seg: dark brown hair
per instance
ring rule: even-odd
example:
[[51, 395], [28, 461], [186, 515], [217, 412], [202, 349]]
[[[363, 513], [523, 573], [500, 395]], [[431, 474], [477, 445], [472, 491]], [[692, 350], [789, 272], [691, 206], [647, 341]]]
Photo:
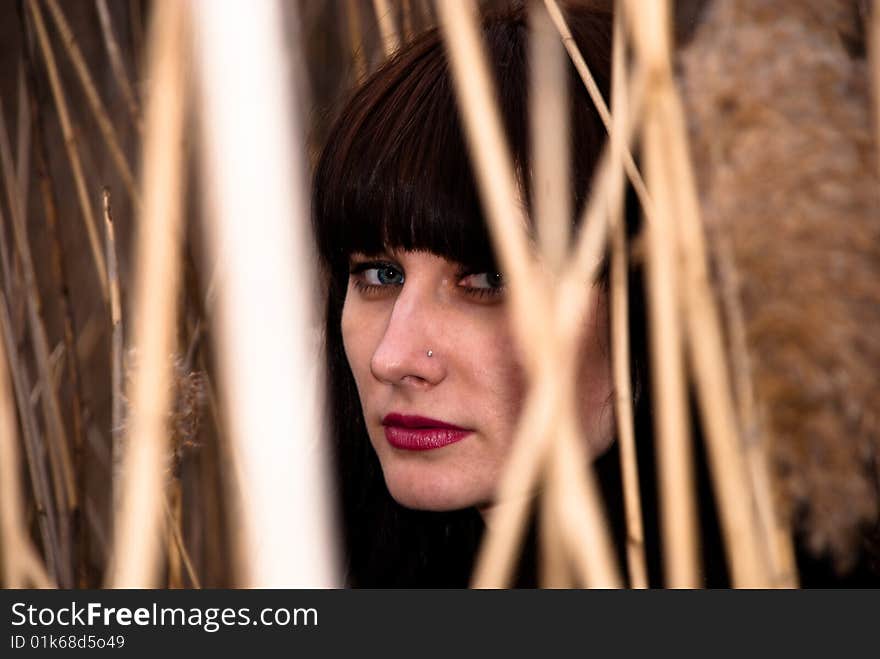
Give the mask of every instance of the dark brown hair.
[[[436, 29], [424, 33], [394, 56], [358, 89], [332, 127], [315, 172], [313, 206], [314, 228], [327, 283], [326, 338], [330, 414], [340, 488], [349, 584], [363, 586], [465, 586], [483, 525], [475, 510], [440, 513], [406, 510], [392, 500], [385, 487], [379, 463], [368, 440], [354, 381], [343, 350], [340, 323], [348, 279], [349, 257], [354, 251], [373, 255], [389, 247], [429, 251], [468, 266], [492, 269], [495, 263], [468, 156], [442, 39]], [[522, 5], [483, 18], [483, 39], [491, 61], [507, 137], [528, 205], [531, 197], [528, 106], [528, 24]], [[603, 125], [574, 67], [570, 67], [572, 225], [576, 225], [589, 194], [591, 175], [606, 137]], [[605, 11], [583, 8], [567, 12], [568, 21], [575, 39], [606, 98], [608, 94], [611, 45], [611, 15]]]

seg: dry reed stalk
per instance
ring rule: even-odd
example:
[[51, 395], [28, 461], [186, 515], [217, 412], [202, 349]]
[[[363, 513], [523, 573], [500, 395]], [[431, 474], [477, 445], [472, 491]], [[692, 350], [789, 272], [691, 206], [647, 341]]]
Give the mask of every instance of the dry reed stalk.
[[[566, 548], [572, 559], [572, 568], [579, 578], [582, 586], [604, 588], [620, 588], [623, 584], [617, 571], [614, 547], [607, 530], [597, 528], [597, 520], [604, 520], [604, 507], [599, 490], [590, 470], [585, 478], [583, 465], [589, 464], [583, 434], [576, 427], [574, 409], [569, 409], [563, 417], [554, 458], [557, 466], [556, 478], [561, 485], [558, 489], [557, 511], [563, 530], [561, 540], [567, 544]], [[613, 573], [606, 570], [609, 565], [615, 566]], [[574, 382], [574, 372], [569, 381]]]
[[[565, 453], [560, 444], [560, 436], [554, 439], [545, 469], [543, 490], [540, 495], [539, 511], [540, 531], [540, 587], [545, 588], [569, 588], [574, 586], [576, 571], [569, 562], [575, 563], [580, 551], [571, 551], [571, 543], [566, 541], [566, 522], [563, 511], [567, 505]], [[590, 583], [585, 578], [583, 583]]]
[[43, 450], [40, 440], [38, 427], [33, 408], [27, 400], [27, 393], [30, 389], [29, 378], [17, 354], [8, 304], [8, 297], [4, 292], [0, 297], [0, 329], [9, 367], [13, 380], [13, 385], [23, 436], [26, 458], [44, 553], [47, 561], [50, 580], [57, 582], [62, 558], [59, 554], [58, 529], [57, 515], [43, 458]]
[[[587, 90], [608, 133], [612, 136], [613, 121], [609, 110], [578, 46], [572, 35], [562, 12], [556, 0], [544, 0], [545, 5], [567, 51]], [[625, 171], [632, 184], [646, 215], [650, 217], [652, 206], [649, 195], [642, 177], [636, 166], [628, 146], [623, 153]]]
[[[180, 573], [180, 565], [184, 568], [192, 586], [197, 589], [201, 589], [202, 585], [194, 566], [190, 554], [185, 545], [180, 526], [183, 511], [181, 491], [178, 482], [174, 486], [175, 494], [171, 504], [166, 500], [165, 509], [166, 522], [169, 532], [169, 570], [174, 563], [178, 563], [174, 566], [175, 574], [173, 578], [169, 575], [169, 588], [183, 588], [183, 583]], [[177, 556], [176, 560], [172, 562], [170, 558], [172, 552]], [[170, 585], [177, 582], [178, 586]]]
[[88, 188], [76, 144], [76, 139], [55, 59], [37, 0], [29, 0], [28, 5], [31, 11], [37, 38], [46, 66], [51, 88], [63, 135], [65, 147], [76, 187], [78, 199], [89, 241], [92, 256], [98, 276], [104, 302], [109, 302], [109, 294], [106, 267], [98, 234], [94, 211], [89, 197]]
[[569, 568], [566, 543], [562, 542], [564, 535], [564, 531], [558, 515], [560, 503], [564, 496], [557, 491], [561, 489], [557, 476], [556, 464], [560, 451], [554, 451], [550, 467], [553, 468], [545, 479], [544, 489], [541, 493], [539, 505], [540, 521], [540, 543], [539, 582], [541, 588], [568, 588], [572, 587], [573, 575]]
[[[530, 77], [532, 88], [530, 95], [530, 127], [533, 158], [535, 212], [541, 256], [554, 279], [561, 273], [569, 249], [570, 235], [568, 225], [571, 214], [569, 191], [569, 147], [567, 75], [563, 51], [545, 11], [541, 6], [534, 4], [529, 9], [530, 36], [529, 43]], [[544, 587], [562, 588], [571, 586], [573, 576], [569, 570], [561, 508], [565, 504], [565, 466], [561, 463], [563, 456], [558, 437], [553, 442], [552, 455], [548, 460], [544, 491], [540, 497], [541, 551], [541, 582]], [[552, 362], [559, 363], [558, 352]]]
[[[62, 38], [62, 43], [84, 90], [86, 98], [113, 161], [136, 209], [140, 210], [141, 202], [130, 166], [124, 154], [114, 127], [100, 98], [87, 64], [74, 35], [61, 9], [56, 0], [45, 0], [56, 27]], [[34, 1], [35, 12], [40, 12]]]
[[[596, 167], [592, 185], [595, 192], [591, 194], [582, 213], [581, 230], [576, 240], [573, 254], [566, 269], [566, 276], [575, 286], [579, 282], [594, 281], [597, 274], [607, 240], [609, 192], [613, 189], [614, 172], [623, 167], [623, 155], [626, 151], [612, 152], [610, 140], [605, 143]], [[643, 111], [643, 101], [645, 93], [645, 77], [639, 68], [635, 68], [629, 81], [627, 112], [622, 139], [627, 148], [633, 139], [639, 126], [639, 120]], [[578, 305], [572, 304], [564, 308], [563, 311], [569, 318], [578, 319], [583, 315], [583, 296]]]
[[521, 346], [537, 345], [540, 334], [530, 321], [547, 303], [530, 284], [534, 271], [534, 259], [530, 251], [526, 233], [527, 223], [523, 208], [517, 201], [522, 197], [514, 173], [511, 156], [501, 127], [501, 119], [494, 101], [493, 85], [479, 35], [473, 5], [469, 2], [443, 2], [437, 6], [457, 94], [463, 111], [464, 126], [475, 166], [475, 174], [501, 268], [510, 284], [510, 302], [514, 332]]
[[569, 225], [572, 212], [569, 186], [570, 174], [569, 150], [570, 138], [568, 110], [567, 68], [564, 53], [545, 8], [534, 3], [529, 10], [530, 34], [529, 45], [531, 92], [529, 98], [530, 106], [532, 167], [534, 172], [533, 193], [539, 245], [544, 262], [555, 277], [562, 272], [571, 239]]
[[693, 370], [697, 397], [706, 434], [708, 456], [719, 503], [719, 513], [732, 575], [732, 582], [735, 587], [765, 587], [770, 586], [769, 563], [762, 540], [755, 506], [772, 505], [772, 500], [758, 501], [747, 470], [745, 448], [738, 436], [739, 424], [733, 404], [720, 324], [710, 284], [695, 183], [687, 149], [683, 112], [674, 90], [670, 87], [667, 103], [667, 131], [664, 150], [669, 156], [669, 166], [678, 184], [675, 207], [678, 219], [678, 237], [683, 279], [682, 287], [689, 352]]
[[656, 416], [655, 423], [658, 446], [658, 476], [661, 500], [662, 542], [664, 553], [664, 574], [667, 587], [690, 588], [698, 586], [698, 540], [692, 448], [688, 421], [683, 332], [680, 323], [682, 295], [677, 253], [678, 241], [676, 230], [676, 187], [680, 184], [669, 173], [666, 149], [667, 120], [665, 102], [672, 84], [669, 56], [671, 50], [670, 9], [667, 1], [646, 4], [630, 1], [625, 5], [627, 24], [631, 27], [636, 54], [641, 61], [651, 85], [646, 103], [643, 127], [643, 151], [647, 183], [652, 194], [654, 215], [646, 220], [648, 309], [651, 329], [650, 343]]
[[495, 503], [487, 518], [487, 535], [480, 549], [471, 582], [473, 588], [500, 588], [509, 583], [515, 565], [516, 551], [523, 536], [535, 485], [544, 467], [545, 455], [552, 439], [546, 429], [550, 427], [557, 411], [556, 404], [561, 397], [556, 381], [552, 379], [547, 386], [533, 389], [525, 400], [509, 457], [499, 485]]
[[[290, 90], [281, 36], [279, 2], [261, 3], [247, 7], [235, 2], [193, 3], [200, 88], [200, 121], [203, 132], [206, 208], [214, 213], [205, 216], [212, 260], [223, 254], [217, 289], [220, 296], [217, 356], [221, 356], [222, 392], [230, 430], [232, 453], [240, 468], [244, 513], [236, 520], [247, 548], [241, 580], [245, 586], [336, 586], [338, 580], [327, 476], [327, 446], [322, 433], [318, 354], [314, 341], [317, 314], [311, 290], [306, 287], [315, 257], [309, 252], [307, 197], [302, 149], [291, 148], [299, 139], [297, 108]], [[248, 226], [241, 222], [243, 215], [252, 218]]]
[[[637, 589], [648, 588], [648, 583], [634, 424], [633, 399], [629, 345], [629, 321], [626, 228], [624, 210], [625, 198], [622, 171], [615, 167], [609, 185], [609, 221], [611, 225], [611, 257], [610, 290], [612, 363], [615, 398], [615, 412], [621, 460], [621, 471], [627, 532], [626, 549], [630, 586]], [[622, 20], [622, 12], [617, 11], [613, 20], [612, 85], [612, 103], [614, 110], [610, 135], [612, 161], [622, 160], [623, 156], [623, 140], [627, 130], [628, 101], [627, 97], [625, 32]]]
[[[18, 198], [20, 188], [16, 183], [10, 143], [5, 122], [2, 99], [0, 99], [0, 158], [11, 216], [12, 231], [19, 260], [22, 266], [29, 327], [42, 389], [41, 401], [46, 425], [50, 462], [59, 516], [59, 539], [62, 556], [70, 556], [70, 517], [77, 513], [77, 496], [68, 440], [55, 388], [53, 383], [48, 340], [41, 314], [42, 304], [37, 284], [36, 274], [27, 236], [26, 220], [19, 214], [24, 205]], [[72, 586], [68, 562], [62, 561], [63, 570], [58, 576], [59, 584], [66, 588]]]
[[373, 4], [376, 17], [380, 31], [384, 54], [388, 59], [400, 48], [400, 39], [393, 12], [388, 0], [373, 0]]
[[113, 27], [112, 20], [105, 0], [95, 0], [96, 9], [98, 14], [103, 38], [116, 82], [122, 92], [128, 110], [138, 134], [143, 134], [143, 124], [139, 105], [125, 67]]
[[75, 326], [67, 283], [68, 279], [63, 260], [57, 217], [57, 208], [45, 145], [45, 127], [37, 99], [32, 63], [26, 53], [25, 58], [29, 81], [27, 92], [31, 123], [34, 128], [33, 138], [40, 189], [51, 248], [51, 275], [60, 300], [63, 322], [64, 344], [69, 364], [67, 370], [71, 394], [71, 410], [73, 441], [73, 460], [79, 505], [74, 521], [74, 534], [77, 539], [76, 549], [77, 561], [77, 583], [79, 587], [85, 587], [86, 562], [89, 551], [89, 544], [84, 521], [82, 505], [86, 495], [85, 460], [85, 447], [83, 421], [85, 415], [80, 379], [80, 362], [75, 346]]
[[[526, 356], [526, 367], [531, 383], [509, 461], [502, 476], [498, 493], [499, 509], [480, 554], [473, 584], [477, 587], [503, 586], [509, 578], [516, 544], [521, 535], [527, 507], [528, 493], [551, 447], [558, 411], [574, 382], [559, 383], [553, 370], [545, 366], [553, 361], [551, 345], [573, 347], [579, 332], [564, 333], [566, 326], [550, 327], [551, 341], [541, 340], [530, 320], [536, 313], [556, 324], [557, 312], [536, 287], [540, 277], [529, 251], [522, 208], [516, 203], [520, 196], [497, 110], [493, 101], [492, 84], [479, 36], [474, 6], [469, 3], [441, 3], [438, 8], [457, 94], [483, 205], [487, 212], [492, 238], [503, 269], [509, 276], [511, 285], [510, 306], [514, 333]], [[593, 488], [588, 486], [578, 493], [578, 500], [563, 513], [584, 513], [584, 518], [576, 520], [587, 532], [593, 551], [579, 553], [575, 558], [585, 558], [589, 564], [588, 585], [618, 586], [619, 579], [612, 555], [603, 549], [611, 545]], [[566, 488], [589, 484], [590, 473], [565, 474], [561, 486]], [[583, 285], [573, 294], [582, 300], [588, 298]]]
[[182, 574], [182, 560], [181, 556], [182, 538], [180, 542], [180, 522], [182, 511], [182, 495], [180, 479], [175, 476], [167, 486], [167, 496], [164, 504], [166, 531], [165, 535], [166, 545], [166, 582], [165, 587], [171, 589], [182, 589], [184, 586]]
[[751, 450], [754, 444], [763, 444], [760, 438], [766, 431], [762, 425], [757, 407], [757, 402], [751, 375], [752, 367], [748, 346], [744, 312], [739, 296], [740, 282], [728, 242], [724, 236], [715, 234], [711, 243], [718, 274], [720, 301], [728, 330], [728, 344], [742, 442], [746, 448], [746, 459], [757, 501], [763, 503], [758, 509], [762, 544], [769, 553], [769, 581], [772, 586], [796, 588], [798, 584], [798, 577], [791, 531], [783, 523], [773, 505], [773, 494], [768, 457], [765, 450]]
[[347, 27], [348, 31], [350, 54], [354, 63], [356, 80], [358, 84], [366, 78], [367, 72], [367, 66], [363, 43], [363, 36], [360, 11], [360, 0], [347, 0], [346, 9]]
[[749, 466], [755, 472], [765, 472], [767, 462], [759, 455], [749, 461], [748, 452], [755, 454], [764, 449], [759, 442], [747, 448], [739, 439], [740, 424], [735, 412], [723, 342], [721, 325], [710, 284], [705, 243], [693, 170], [691, 165], [683, 110], [672, 76], [671, 45], [664, 42], [663, 53], [656, 53], [655, 63], [659, 81], [657, 96], [658, 119], [664, 123], [660, 130], [658, 150], [667, 155], [666, 170], [672, 194], [670, 209], [677, 219], [677, 238], [681, 272], [680, 299], [684, 307], [689, 353], [701, 415], [706, 432], [707, 453], [719, 506], [719, 515], [734, 587], [766, 587], [772, 585], [769, 549], [774, 543], [774, 533], [768, 528], [762, 533], [761, 519], [773, 520], [775, 516], [768, 486], [760, 489], [764, 496], [759, 497], [756, 484], [769, 482], [766, 473], [749, 473]]
[[108, 276], [110, 284], [110, 305], [112, 330], [111, 351], [111, 485], [113, 496], [112, 507], [114, 511], [119, 509], [124, 451], [124, 434], [123, 430], [125, 409], [123, 360], [124, 352], [124, 330], [122, 322], [122, 314], [115, 239], [115, 231], [112, 217], [109, 190], [105, 188], [102, 192], [104, 223], [106, 242], [106, 256], [108, 267]]
[[150, 34], [149, 70], [150, 90], [146, 115], [143, 171], [144, 211], [139, 227], [135, 265], [134, 347], [138, 352], [138, 366], [132, 382], [130, 415], [124, 450], [122, 490], [119, 507], [115, 510], [113, 556], [107, 582], [110, 587], [156, 587], [159, 577], [162, 519], [167, 459], [167, 414], [171, 401], [172, 364], [170, 359], [175, 341], [174, 319], [180, 275], [180, 256], [183, 227], [183, 140], [187, 89], [184, 63], [187, 59], [186, 7], [178, 3], [166, 0], [155, 4]]
[[31, 116], [29, 110], [28, 94], [25, 79], [26, 74], [23, 60], [19, 65], [18, 86], [18, 109], [16, 159], [16, 177], [19, 187], [19, 198], [22, 204], [20, 211], [22, 217], [27, 217], [27, 207], [29, 195], [31, 143]]
[[20, 588], [31, 584], [43, 588], [52, 587], [51, 581], [30, 539], [24, 517], [24, 501], [19, 475], [18, 435], [9, 378], [10, 367], [3, 344], [0, 341], [0, 529], [3, 588]]

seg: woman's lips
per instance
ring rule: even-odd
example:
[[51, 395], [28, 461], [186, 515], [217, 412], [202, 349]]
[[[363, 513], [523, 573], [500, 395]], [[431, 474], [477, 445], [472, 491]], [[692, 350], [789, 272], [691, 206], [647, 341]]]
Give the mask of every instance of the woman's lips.
[[421, 451], [439, 448], [461, 440], [473, 431], [430, 418], [393, 413], [385, 416], [382, 421], [386, 438], [393, 447], [405, 450]]

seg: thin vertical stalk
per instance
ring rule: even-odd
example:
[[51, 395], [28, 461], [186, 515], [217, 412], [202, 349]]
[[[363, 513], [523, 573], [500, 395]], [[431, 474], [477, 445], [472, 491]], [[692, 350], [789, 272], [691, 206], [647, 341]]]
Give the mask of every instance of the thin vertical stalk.
[[138, 231], [135, 277], [133, 344], [138, 352], [138, 362], [132, 382], [130, 417], [124, 452], [122, 489], [114, 525], [114, 556], [107, 580], [111, 587], [154, 587], [158, 585], [162, 528], [162, 503], [165, 499], [165, 478], [169, 447], [166, 443], [168, 411], [171, 401], [172, 355], [175, 342], [174, 318], [180, 277], [180, 262], [183, 227], [183, 191], [185, 179], [182, 148], [187, 90], [185, 82], [186, 42], [186, 6], [171, 0], [156, 2], [151, 28], [149, 52], [150, 90], [145, 126], [143, 197], [146, 203]]
[[24, 62], [21, 62], [19, 67], [18, 84], [18, 109], [16, 159], [16, 177], [19, 187], [18, 195], [22, 205], [20, 211], [21, 217], [27, 217], [27, 208], [29, 191], [30, 175], [31, 135], [31, 121], [25, 77], [26, 76]]
[[529, 44], [531, 92], [529, 97], [534, 178], [534, 202], [539, 242], [543, 259], [553, 274], [561, 273], [568, 252], [570, 239], [569, 225], [572, 213], [569, 185], [570, 156], [570, 137], [568, 109], [568, 79], [565, 55], [545, 8], [534, 2], [529, 10], [530, 35]]
[[[525, 222], [511, 160], [494, 98], [492, 81], [480, 37], [473, 3], [452, 2], [437, 4], [466, 135], [491, 233], [503, 269], [510, 280], [510, 308], [514, 335], [526, 356], [526, 369], [531, 384], [513, 446], [496, 498], [498, 510], [491, 513], [490, 531], [479, 556], [473, 584], [478, 587], [497, 587], [506, 584], [510, 576], [515, 548], [522, 533], [530, 496], [541, 470], [554, 450], [554, 442], [565, 441], [565, 407], [561, 404], [571, 392], [572, 378], [560, 381], [546, 364], [557, 365], [550, 344], [560, 345], [563, 352], [577, 341], [576, 323], [562, 324], [560, 311], [551, 306], [556, 294], [548, 296], [539, 286], [555, 283], [542, 281], [525, 239]], [[567, 529], [568, 551], [575, 552], [576, 566], [583, 565], [586, 585], [615, 586], [620, 583], [600, 505], [587, 467], [586, 473], [562, 473], [561, 486], [575, 489], [571, 505], [560, 510]], [[571, 291], [581, 308], [586, 307], [587, 287], [582, 283]], [[574, 539], [590, 538], [592, 551], [585, 552]], [[539, 334], [531, 321], [536, 314], [546, 320]], [[600, 222], [587, 229], [588, 233], [602, 230]]]
[[38, 42], [45, 61], [48, 75], [64, 139], [64, 143], [74, 180], [78, 199], [89, 241], [92, 256], [101, 287], [102, 297], [105, 302], [109, 301], [109, 291], [105, 261], [98, 234], [94, 210], [91, 203], [81, 161], [76, 145], [76, 139], [55, 59], [40, 9], [36, 0], [29, 0], [28, 5], [31, 11]]
[[166, 531], [167, 580], [166, 587], [170, 589], [183, 589], [181, 542], [177, 542], [180, 537], [180, 523], [182, 508], [182, 492], [180, 479], [173, 476], [167, 488], [167, 499], [164, 504]]
[[[84, 90], [86, 99], [95, 118], [110, 155], [131, 198], [135, 207], [140, 209], [141, 203], [132, 171], [124, 154], [115, 130], [97, 90], [87, 64], [74, 35], [59, 5], [57, 0], [46, 0], [49, 11], [62, 38], [62, 43]], [[34, 12], [40, 13], [35, 1]]]
[[111, 488], [113, 495], [112, 510], [119, 510], [124, 452], [124, 434], [123, 430], [125, 401], [124, 396], [123, 364], [124, 350], [124, 333], [118, 272], [114, 224], [112, 218], [110, 192], [105, 188], [102, 193], [107, 258], [110, 289], [112, 337], [111, 342], [111, 466]]
[[496, 253], [499, 257], [501, 268], [510, 284], [510, 298], [514, 330], [521, 346], [536, 345], [538, 336], [543, 334], [530, 321], [546, 303], [531, 285], [534, 259], [530, 251], [526, 235], [527, 222], [522, 206], [517, 202], [521, 197], [508, 146], [503, 132], [501, 119], [494, 101], [494, 88], [478, 30], [473, 3], [462, 0], [458, 2], [442, 2], [437, 5], [456, 90], [463, 113], [464, 128], [475, 166], [475, 173]]
[[[569, 140], [567, 104], [567, 78], [565, 55], [544, 8], [537, 4], [532, 4], [529, 11], [530, 106], [530, 127], [534, 176], [533, 193], [538, 236], [542, 259], [553, 277], [558, 276], [563, 267], [569, 246], [570, 234], [568, 229], [571, 208], [569, 185]], [[542, 584], [546, 587], [569, 587], [571, 581], [559, 507], [565, 504], [565, 466], [561, 464], [563, 454], [558, 437], [553, 441], [552, 454], [548, 461], [545, 487], [540, 500], [541, 510], [540, 525]], [[554, 363], [559, 361], [559, 354], [555, 353]]]
[[63, 560], [61, 564], [63, 571], [58, 575], [59, 583], [65, 587], [72, 587], [72, 581], [68, 559], [71, 554], [70, 522], [77, 509], [77, 497], [68, 441], [52, 376], [49, 346], [45, 328], [41, 315], [42, 303], [37, 284], [36, 274], [28, 241], [25, 220], [20, 214], [23, 204], [18, 198], [19, 187], [16, 183], [9, 139], [4, 116], [2, 99], [0, 101], [0, 157], [12, 221], [13, 235], [23, 272], [29, 325], [42, 390], [41, 401], [46, 423], [48, 446], [57, 506], [59, 513], [59, 538]]
[[677, 299], [682, 305], [695, 388], [705, 434], [708, 459], [719, 508], [719, 515], [734, 587], [772, 586], [770, 549], [777, 541], [777, 535], [768, 528], [763, 535], [761, 519], [771, 520], [774, 516], [765, 474], [760, 473], [767, 463], [759, 457], [749, 461], [748, 451], [762, 452], [763, 445], [759, 443], [747, 448], [739, 436], [740, 422], [735, 413], [720, 322], [709, 279], [705, 241], [700, 218], [696, 187], [688, 149], [684, 114], [672, 74], [669, 7], [664, 5], [665, 13], [661, 22], [649, 22], [644, 10], [632, 3], [630, 18], [640, 23], [642, 53], [651, 64], [656, 82], [654, 112], [656, 124], [648, 154], [663, 171], [657, 178], [655, 192], [661, 185], [666, 198], [669, 225], [668, 248], [680, 265]]
[[96, 9], [98, 14], [103, 38], [116, 82], [124, 97], [129, 114], [138, 134], [143, 134], [143, 124], [139, 105], [124, 64], [113, 26], [111, 17], [105, 0], [95, 0]]
[[[182, 498], [176, 495], [177, 497], [170, 506], [168, 502], [165, 503], [166, 522], [169, 529], [169, 538], [173, 543], [175, 551], [193, 587], [197, 589], [201, 589], [202, 585], [194, 566], [189, 552], [183, 540], [180, 521], [182, 517]], [[182, 584], [179, 576], [175, 578]], [[178, 494], [180, 494], [180, 490], [178, 486]]]
[[[544, 0], [547, 9], [551, 19], [559, 32], [562, 42], [583, 82], [609, 135], [613, 134], [613, 121], [609, 110], [578, 46], [572, 35], [562, 12], [556, 0]], [[636, 166], [630, 150], [626, 147], [623, 153], [623, 166], [646, 215], [650, 217], [652, 205], [649, 194], [642, 177]]]
[[400, 47], [400, 39], [393, 12], [388, 0], [373, 0], [373, 5], [381, 35], [383, 48], [386, 58], [390, 58]]
[[[739, 296], [740, 288], [739, 281], [728, 243], [723, 235], [715, 234], [711, 243], [718, 272], [720, 301], [728, 330], [732, 377], [736, 394], [738, 416], [740, 423], [742, 441], [745, 445], [747, 465], [758, 502], [765, 502], [758, 510], [762, 544], [768, 551], [769, 576], [770, 582], [774, 587], [797, 587], [798, 579], [791, 529], [786, 528], [772, 504], [773, 497], [764, 432], [758, 415], [745, 327], [744, 314]], [[754, 444], [760, 445], [759, 450], [755, 450]]]
[[[668, 104], [668, 125], [665, 149], [678, 184], [676, 206], [679, 223], [678, 239], [684, 279], [683, 288], [689, 347], [701, 416], [706, 432], [707, 452], [718, 499], [721, 526], [727, 548], [733, 583], [737, 587], [766, 587], [771, 585], [769, 549], [774, 538], [769, 529], [762, 543], [761, 516], [769, 521], [774, 518], [769, 488], [760, 488], [765, 496], [759, 497], [756, 485], [769, 482], [762, 472], [767, 463], [759, 457], [750, 461], [746, 452], [762, 453], [763, 443], [751, 443], [748, 449], [739, 436], [740, 420], [736, 417], [720, 322], [709, 278], [706, 247], [701, 224], [695, 182], [687, 148], [684, 115], [674, 88], [670, 85]], [[755, 470], [754, 479], [749, 473], [749, 465]]]
[[[622, 172], [616, 167], [612, 172], [609, 208], [611, 229], [611, 323], [612, 363], [615, 397], [615, 415], [617, 422], [627, 535], [626, 544], [627, 562], [631, 587], [639, 589], [648, 587], [635, 435], [629, 342], [629, 323], [626, 228], [624, 210], [625, 199]], [[614, 15], [612, 66], [612, 100], [614, 111], [610, 133], [612, 160], [622, 160], [628, 108], [627, 98], [625, 33], [622, 22], [622, 12], [618, 11]]]
[[699, 558], [693, 458], [688, 413], [684, 356], [684, 335], [681, 322], [683, 292], [678, 257], [678, 234], [675, 187], [679, 184], [670, 172], [666, 147], [668, 89], [672, 83], [669, 61], [670, 45], [670, 4], [664, 1], [646, 5], [630, 1], [626, 6], [628, 23], [632, 27], [636, 51], [652, 84], [646, 104], [643, 132], [643, 154], [647, 181], [654, 203], [654, 217], [646, 218], [648, 307], [651, 329], [650, 344], [655, 407], [655, 432], [658, 445], [657, 463], [661, 505], [661, 532], [666, 586], [677, 588], [693, 588], [699, 585]]
[[[312, 339], [316, 312], [314, 294], [302, 284], [313, 265], [307, 238], [308, 215], [305, 167], [298, 144], [300, 137], [298, 107], [289, 88], [279, 18], [282, 9], [277, 1], [246, 6], [234, 1], [191, 4], [197, 29], [195, 39], [200, 88], [200, 120], [204, 161], [206, 207], [215, 212], [204, 217], [213, 260], [223, 256], [218, 273], [218, 339], [224, 408], [228, 414], [232, 451], [240, 470], [244, 512], [237, 521], [248, 553], [241, 578], [245, 586], [333, 586], [338, 580], [328, 482], [326, 443], [322, 441], [318, 352]], [[246, 225], [240, 221], [245, 214], [253, 220]], [[223, 253], [223, 245], [235, 246]]]
[[670, 189], [676, 183], [667, 176], [662, 137], [663, 124], [655, 108], [646, 112], [644, 131], [645, 168], [649, 185], [656, 203], [654, 221], [646, 223], [645, 233], [647, 240], [647, 281], [651, 335], [650, 345], [656, 416], [655, 429], [658, 444], [657, 461], [661, 501], [662, 535], [666, 586], [678, 588], [693, 588], [699, 584], [696, 508], [694, 498], [695, 489], [690, 431], [688, 425], [682, 330], [680, 322], [679, 283], [676, 253], [677, 247]]

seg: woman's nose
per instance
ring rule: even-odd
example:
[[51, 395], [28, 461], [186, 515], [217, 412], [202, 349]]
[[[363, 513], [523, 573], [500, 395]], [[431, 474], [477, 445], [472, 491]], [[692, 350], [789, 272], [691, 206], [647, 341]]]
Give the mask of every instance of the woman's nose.
[[394, 303], [384, 333], [371, 358], [371, 372], [378, 380], [396, 385], [426, 388], [437, 384], [442, 381], [446, 373], [445, 346], [442, 342], [443, 309], [431, 296], [405, 286]]

